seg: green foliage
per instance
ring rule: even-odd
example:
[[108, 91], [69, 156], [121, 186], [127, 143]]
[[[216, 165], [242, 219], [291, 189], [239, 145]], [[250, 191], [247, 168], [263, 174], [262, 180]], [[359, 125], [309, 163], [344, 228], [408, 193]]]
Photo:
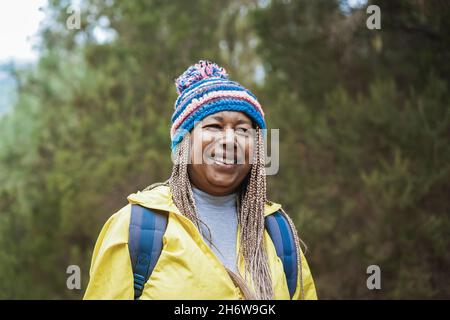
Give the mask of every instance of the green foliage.
[[[294, 218], [301, 237], [309, 245], [308, 256], [320, 298], [446, 298], [450, 296], [446, 271], [450, 266], [448, 231], [450, 227], [448, 194], [450, 173], [448, 136], [450, 128], [448, 50], [449, 10], [418, 1], [378, 1], [382, 11], [382, 32], [365, 29], [365, 7], [342, 13], [339, 1], [271, 1], [266, 5], [259, 1], [109, 1], [87, 0], [82, 3], [82, 30], [65, 29], [66, 9], [70, 1], [49, 1], [47, 25], [42, 30], [41, 57], [37, 65], [17, 73], [19, 86], [15, 108], [0, 119], [0, 247], [0, 298], [80, 299], [83, 292], [66, 289], [67, 265], [79, 265], [82, 271], [82, 286], [86, 287], [92, 249], [101, 227], [108, 217], [127, 203], [126, 196], [154, 182], [167, 179], [171, 170], [169, 127], [176, 94], [173, 81], [186, 67], [201, 58], [210, 59], [226, 66], [232, 78], [253, 89], [266, 111], [269, 127], [280, 129], [280, 172], [269, 180], [270, 199], [281, 203]], [[380, 265], [382, 274], [382, 291], [371, 292], [366, 287], [366, 267], [372, 264]], [[94, 35], [101, 26], [116, 36], [101, 44]], [[265, 77], [255, 77], [255, 71], [262, 68]], [[107, 27], [98, 22], [107, 18]]]
[[[297, 212], [300, 235], [310, 246], [310, 258], [320, 297], [329, 298], [449, 298], [450, 290], [444, 285], [449, 279], [443, 270], [450, 265], [448, 232], [450, 211], [448, 199], [450, 173], [448, 135], [450, 126], [448, 72], [442, 72], [449, 50], [435, 51], [431, 48], [449, 47], [444, 30], [449, 30], [448, 11], [418, 2], [398, 1], [378, 1], [382, 14], [382, 32], [365, 30], [365, 15], [358, 10], [347, 16], [337, 10], [337, 4], [329, 1], [290, 1], [273, 1], [269, 7], [255, 12], [253, 20], [261, 39], [260, 47], [267, 69], [272, 70], [267, 79], [268, 85], [258, 94], [269, 101], [272, 127], [280, 127], [282, 143], [280, 174], [270, 183], [274, 198], [281, 199], [290, 212]], [[366, 267], [372, 264], [380, 265], [382, 274], [382, 291], [370, 292], [366, 286]], [[375, 46], [374, 39], [383, 44]]]

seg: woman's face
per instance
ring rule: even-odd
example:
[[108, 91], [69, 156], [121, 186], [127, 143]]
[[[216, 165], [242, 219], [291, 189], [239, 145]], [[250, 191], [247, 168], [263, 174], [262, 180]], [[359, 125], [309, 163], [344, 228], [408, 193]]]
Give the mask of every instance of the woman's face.
[[230, 111], [223, 111], [211, 115], [196, 124], [191, 133], [191, 161], [188, 167], [188, 171], [191, 183], [196, 187], [212, 195], [225, 195], [234, 192], [245, 178], [250, 170], [254, 144], [253, 137], [254, 131], [251, 119], [242, 112]]

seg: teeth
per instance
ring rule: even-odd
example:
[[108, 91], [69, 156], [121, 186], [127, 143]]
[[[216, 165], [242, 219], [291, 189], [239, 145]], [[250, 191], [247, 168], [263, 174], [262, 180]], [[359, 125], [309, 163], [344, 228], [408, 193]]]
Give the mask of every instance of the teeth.
[[213, 158], [214, 161], [225, 164], [230, 165], [232, 165], [236, 163], [233, 161], [229, 161], [217, 158]]

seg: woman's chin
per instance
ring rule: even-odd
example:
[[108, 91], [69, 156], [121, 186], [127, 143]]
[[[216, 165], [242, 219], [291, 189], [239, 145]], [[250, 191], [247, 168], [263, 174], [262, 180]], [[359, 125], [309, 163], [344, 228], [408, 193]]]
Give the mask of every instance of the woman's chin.
[[216, 189], [229, 190], [233, 190], [236, 184], [238, 184], [237, 180], [235, 175], [225, 174], [215, 174], [214, 176], [209, 179], [208, 180], [209, 184], [212, 186]]

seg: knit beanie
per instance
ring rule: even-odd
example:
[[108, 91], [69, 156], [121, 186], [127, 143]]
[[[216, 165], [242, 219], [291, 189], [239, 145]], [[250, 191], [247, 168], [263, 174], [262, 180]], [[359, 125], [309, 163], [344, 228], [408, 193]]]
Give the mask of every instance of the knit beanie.
[[199, 62], [191, 66], [182, 74], [175, 81], [178, 97], [175, 103], [173, 115], [171, 119], [172, 123], [171, 132], [170, 131], [172, 152], [180, 141], [181, 142], [185, 134], [192, 130], [196, 122], [201, 120], [210, 115], [222, 111], [235, 111], [242, 112], [255, 122], [259, 128], [265, 129], [266, 125], [262, 108], [257, 99], [252, 93], [237, 82], [229, 80], [228, 75], [225, 69], [210, 61], [204, 60], [200, 60]]

